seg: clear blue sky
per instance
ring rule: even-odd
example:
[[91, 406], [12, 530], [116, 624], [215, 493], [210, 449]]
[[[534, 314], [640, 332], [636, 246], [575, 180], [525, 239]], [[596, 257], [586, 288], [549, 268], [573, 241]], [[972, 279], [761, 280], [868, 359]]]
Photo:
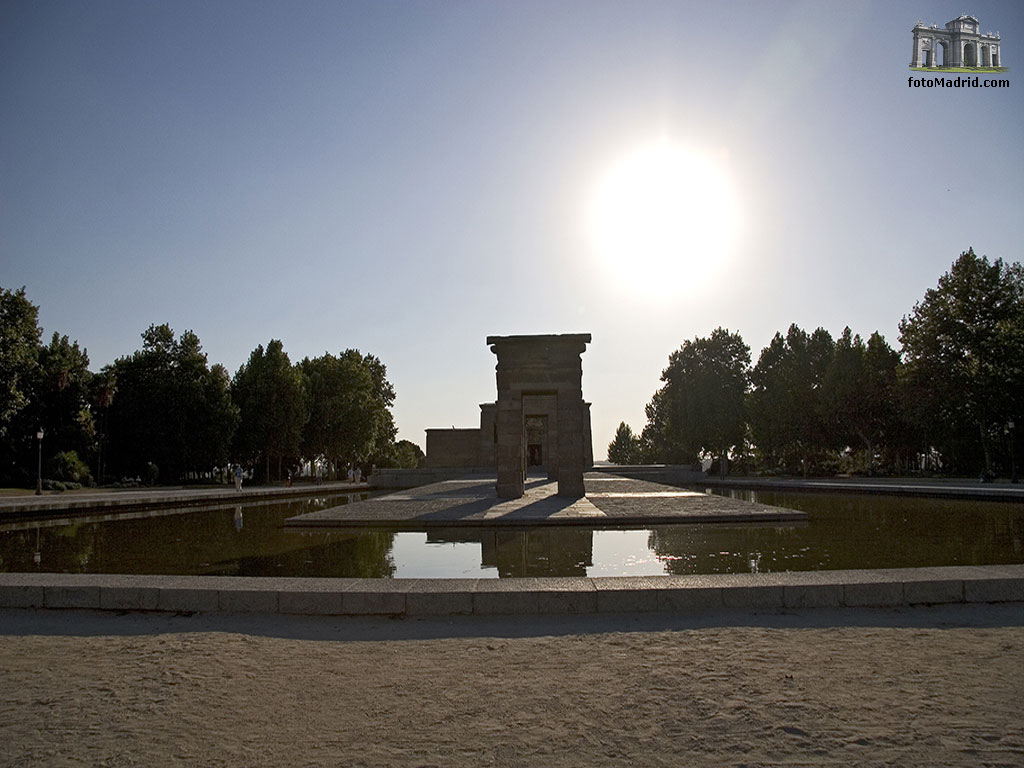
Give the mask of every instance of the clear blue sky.
[[[196, 331], [210, 358], [235, 372], [256, 345], [279, 337], [293, 360], [354, 347], [381, 357], [396, 388], [399, 435], [423, 446], [427, 426], [476, 426], [479, 403], [495, 398], [494, 358], [484, 343], [488, 334], [591, 332], [594, 340], [584, 359], [584, 395], [592, 404], [595, 452], [600, 458], [620, 419], [638, 429], [668, 356], [682, 341], [723, 326], [742, 334], [755, 358], [774, 333], [791, 324], [868, 334], [877, 329], [898, 349], [897, 323], [964, 249], [1019, 262], [1024, 234], [1024, 4], [987, 2], [559, 2], [251, 2], [19, 2], [0, 4], [0, 286], [26, 288], [46, 333], [65, 332], [88, 349], [94, 370], [140, 347], [139, 334], [153, 322]], [[738, 222], [732, 253], [701, 286], [646, 293], [598, 260], [586, 223], [588, 201], [611, 165], [634, 148], [659, 138], [715, 159], [735, 188]], [[917, 19], [942, 24], [966, 11], [1002, 36], [1010, 89], [909, 89], [912, 28]], [[678, 263], [698, 269], [703, 256], [682, 248]]]

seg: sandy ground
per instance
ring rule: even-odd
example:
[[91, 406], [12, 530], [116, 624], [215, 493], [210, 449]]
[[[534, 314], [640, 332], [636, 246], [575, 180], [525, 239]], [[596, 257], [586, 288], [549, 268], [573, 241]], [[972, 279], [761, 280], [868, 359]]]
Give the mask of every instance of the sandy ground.
[[0, 611], [0, 766], [134, 765], [273, 766], [759, 766], [764, 765], [1023, 766], [1024, 757], [1024, 606], [957, 606], [903, 611], [810, 612], [778, 616], [738, 616], [699, 621], [657, 616], [399, 621], [272, 617], [117, 615], [83, 612]]

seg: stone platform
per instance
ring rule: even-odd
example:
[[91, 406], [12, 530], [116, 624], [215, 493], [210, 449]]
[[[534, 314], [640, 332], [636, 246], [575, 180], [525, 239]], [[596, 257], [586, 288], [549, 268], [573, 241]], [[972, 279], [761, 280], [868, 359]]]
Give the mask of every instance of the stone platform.
[[289, 518], [286, 527], [359, 527], [372, 526], [421, 530], [432, 527], [512, 525], [525, 526], [582, 524], [591, 527], [630, 527], [685, 523], [789, 523], [807, 521], [806, 513], [681, 489], [671, 486], [604, 473], [592, 472], [585, 475], [585, 497], [572, 499], [556, 496], [557, 484], [543, 477], [527, 478], [523, 497], [516, 499], [498, 499], [495, 490], [495, 477], [476, 477], [445, 481]]

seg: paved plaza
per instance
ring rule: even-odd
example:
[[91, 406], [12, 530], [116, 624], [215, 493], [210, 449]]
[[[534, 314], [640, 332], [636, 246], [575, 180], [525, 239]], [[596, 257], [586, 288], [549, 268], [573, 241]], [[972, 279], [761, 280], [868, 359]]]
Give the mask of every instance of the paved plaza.
[[514, 499], [498, 498], [494, 478], [479, 477], [451, 480], [380, 496], [365, 501], [312, 512], [288, 519], [287, 526], [335, 527], [379, 525], [420, 529], [436, 526], [509, 524], [513, 525], [584, 524], [592, 527], [689, 523], [770, 523], [806, 521], [806, 513], [673, 487], [599, 472], [585, 474], [585, 496], [570, 498], [557, 495], [557, 483], [544, 477], [527, 477], [523, 496]]

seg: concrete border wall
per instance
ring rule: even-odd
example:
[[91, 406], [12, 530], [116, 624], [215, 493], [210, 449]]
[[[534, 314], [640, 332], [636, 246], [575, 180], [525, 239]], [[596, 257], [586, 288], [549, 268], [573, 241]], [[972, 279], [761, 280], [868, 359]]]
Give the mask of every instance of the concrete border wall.
[[422, 467], [418, 468], [378, 468], [367, 480], [370, 487], [375, 490], [392, 489], [396, 490], [413, 488], [454, 479], [478, 479], [482, 481], [495, 478], [494, 469], [485, 467], [451, 468], [435, 468]]
[[618, 475], [632, 479], [641, 480], [669, 485], [681, 485], [701, 483], [705, 481], [708, 476], [703, 471], [697, 470], [688, 465], [602, 465], [593, 466], [590, 471]]
[[944, 604], [1024, 602], [1024, 565], [897, 569], [688, 576], [483, 579], [345, 579], [0, 573], [0, 608], [35, 609], [89, 609], [125, 611], [264, 613], [315, 615], [356, 615], [419, 616], [667, 612], [682, 614], [828, 608], [885, 607]]

